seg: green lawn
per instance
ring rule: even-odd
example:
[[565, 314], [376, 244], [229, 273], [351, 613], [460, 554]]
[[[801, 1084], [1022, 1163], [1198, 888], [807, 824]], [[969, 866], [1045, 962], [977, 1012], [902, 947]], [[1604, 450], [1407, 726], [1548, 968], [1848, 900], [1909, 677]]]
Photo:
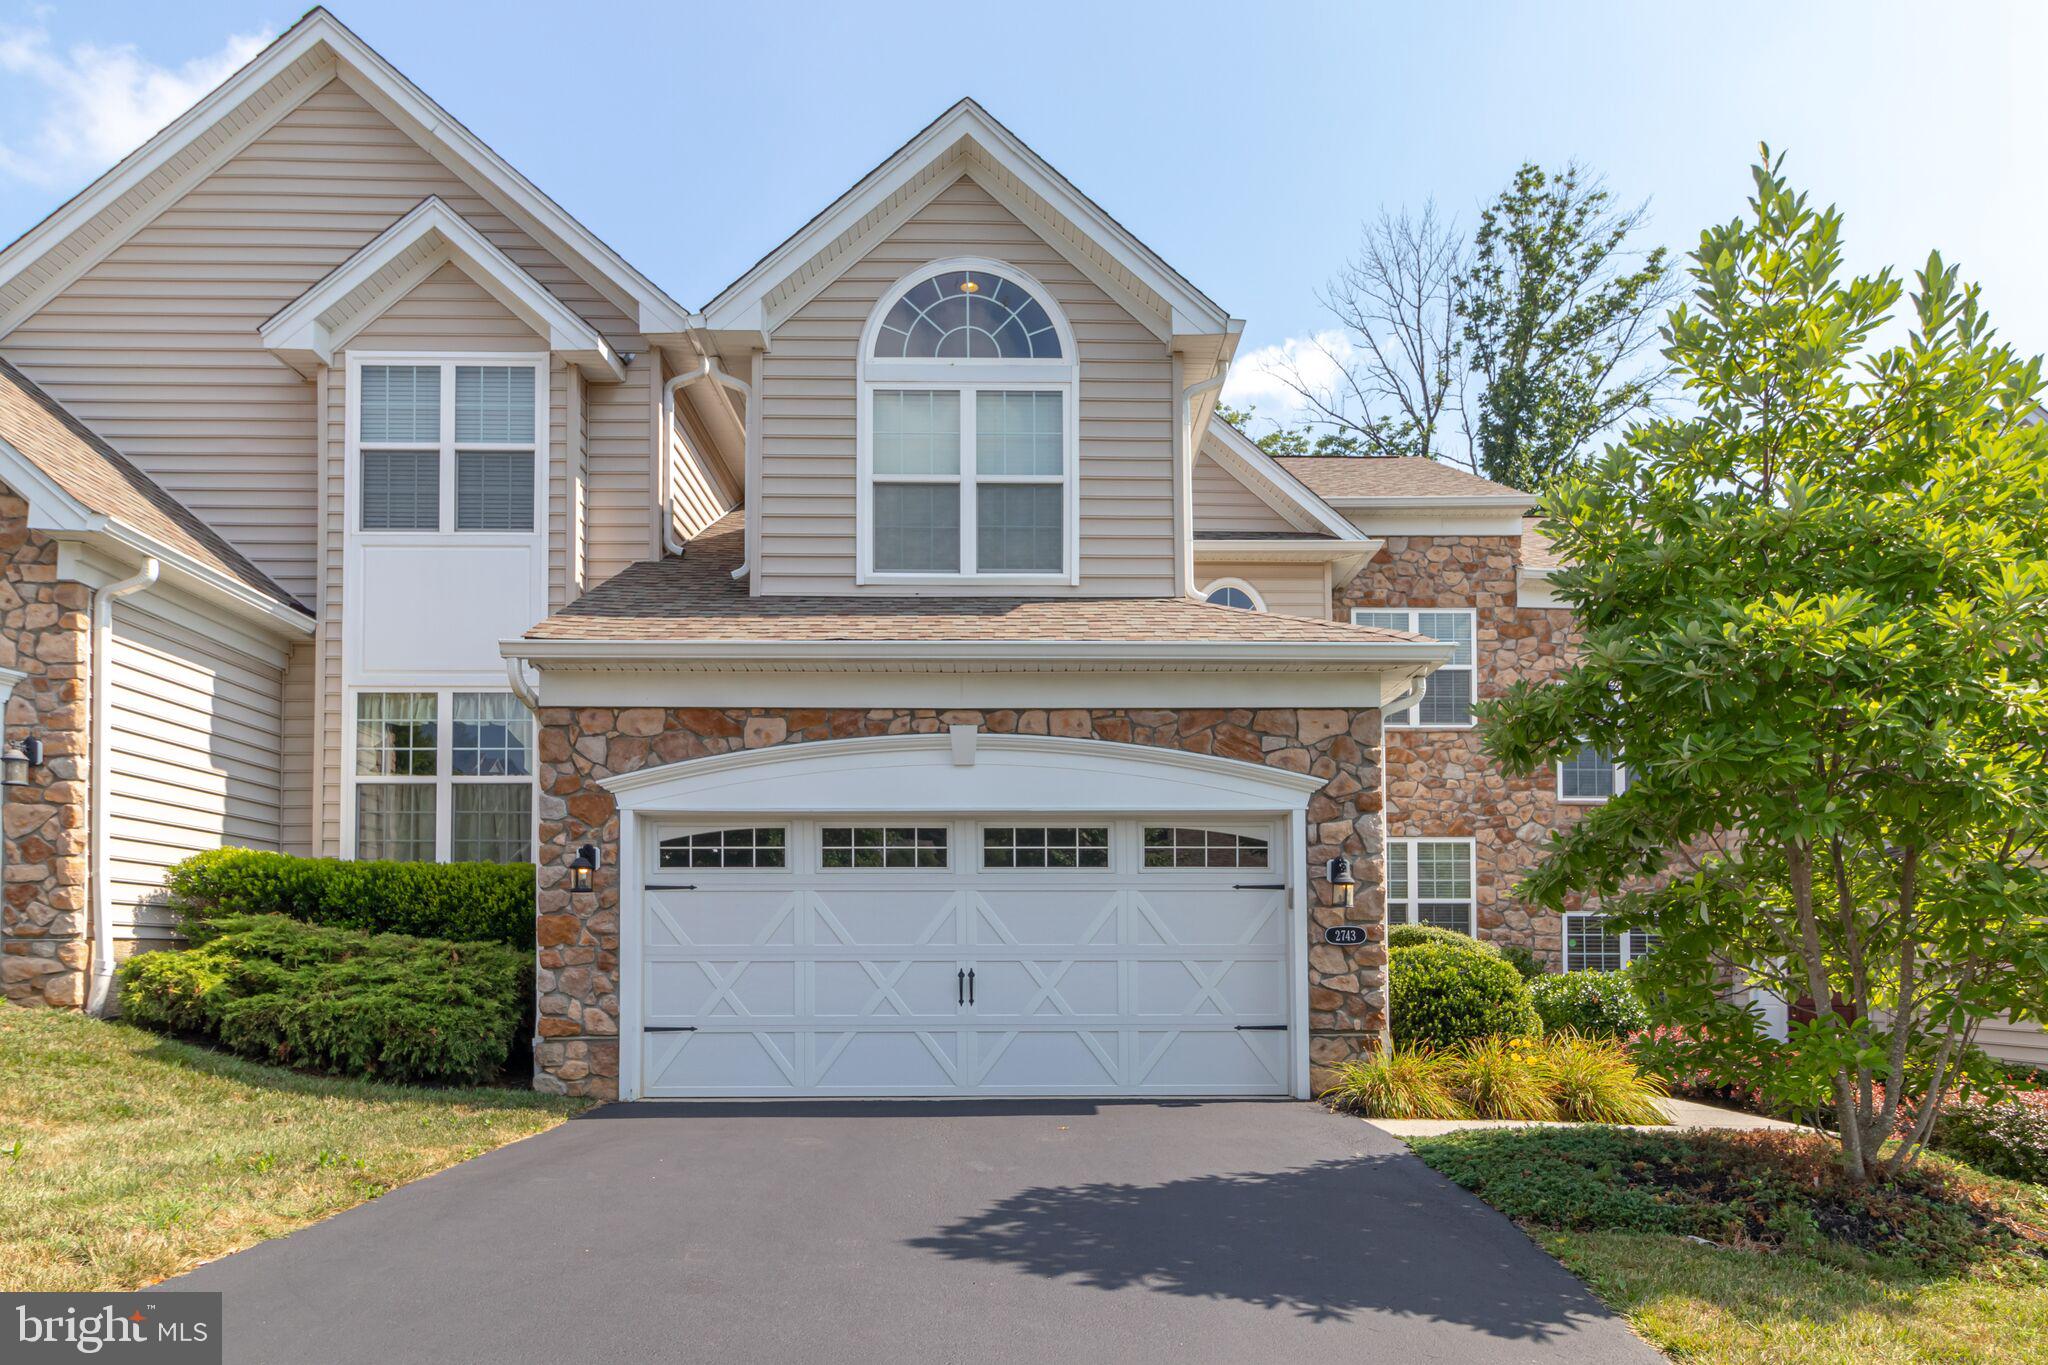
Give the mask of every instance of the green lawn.
[[1640, 1334], [1679, 1361], [1735, 1365], [1905, 1365], [1922, 1362], [1985, 1362], [2038, 1365], [2048, 1342], [2048, 1286], [1966, 1274], [1932, 1275], [1830, 1264], [1801, 1254], [1703, 1247], [1666, 1234], [1534, 1230], [1540, 1242], [1629, 1320]]
[[2048, 1189], [1991, 1178], [1932, 1156], [1905, 1186], [1860, 1190], [1841, 1181], [1826, 1140], [1778, 1135], [1632, 1133], [1590, 1128], [1465, 1133], [1413, 1143], [1422, 1159], [1513, 1217], [1650, 1341], [1677, 1360], [1718, 1365], [1904, 1365], [1908, 1362], [2038, 1362], [2048, 1338]]
[[552, 1127], [584, 1105], [511, 1089], [420, 1089], [305, 1076], [171, 1041], [136, 1028], [59, 1012], [0, 1006], [0, 1290], [121, 1290], [146, 1285], [205, 1261], [303, 1226], [484, 1151]]

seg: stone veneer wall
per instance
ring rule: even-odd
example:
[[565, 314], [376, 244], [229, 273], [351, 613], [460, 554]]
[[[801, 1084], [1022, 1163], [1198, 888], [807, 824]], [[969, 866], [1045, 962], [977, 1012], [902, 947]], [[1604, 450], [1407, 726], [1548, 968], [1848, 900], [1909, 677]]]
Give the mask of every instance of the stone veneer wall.
[[28, 673], [5, 702], [5, 735], [9, 742], [31, 735], [44, 741], [45, 765], [31, 772], [28, 786], [0, 790], [0, 979], [0, 992], [11, 1003], [77, 1008], [85, 1002], [89, 959], [86, 788], [87, 779], [89, 590], [80, 582], [58, 582], [56, 542], [27, 528], [27, 504], [10, 489], [0, 486], [0, 665]]
[[[1250, 761], [1327, 778], [1308, 806], [1312, 890], [1320, 887], [1319, 863], [1340, 853], [1352, 858], [1360, 884], [1354, 911], [1341, 913], [1314, 905], [1311, 931], [1345, 920], [1369, 926], [1369, 942], [1346, 950], [1314, 942], [1310, 952], [1311, 1061], [1319, 1069], [1382, 1045], [1386, 1016], [1379, 717], [1375, 710], [1072, 710], [780, 709], [543, 708], [539, 713], [540, 817], [536, 1089], [614, 1098], [619, 1080], [619, 878], [637, 871], [618, 866], [619, 818], [614, 800], [597, 782], [613, 774], [740, 749], [879, 735], [941, 732], [952, 724], [975, 724], [992, 733], [1042, 734], [1148, 745]], [[573, 895], [567, 890], [574, 850], [586, 842], [601, 847], [603, 869], [591, 894]]]
[[[1513, 896], [1515, 883], [1539, 860], [1552, 831], [1576, 821], [1582, 808], [1558, 801], [1554, 768], [1523, 778], [1509, 778], [1484, 754], [1476, 730], [1388, 728], [1386, 738], [1386, 817], [1388, 838], [1473, 837], [1479, 935], [1487, 940], [1525, 945], [1553, 971], [1562, 968], [1562, 925], [1557, 913], [1533, 909]], [[1516, 680], [1548, 678], [1570, 663], [1577, 635], [1568, 611], [1518, 607], [1519, 537], [1445, 536], [1388, 536], [1383, 551], [1337, 597], [1337, 617], [1348, 621], [1350, 608], [1474, 608], [1478, 699], [1496, 697]]]

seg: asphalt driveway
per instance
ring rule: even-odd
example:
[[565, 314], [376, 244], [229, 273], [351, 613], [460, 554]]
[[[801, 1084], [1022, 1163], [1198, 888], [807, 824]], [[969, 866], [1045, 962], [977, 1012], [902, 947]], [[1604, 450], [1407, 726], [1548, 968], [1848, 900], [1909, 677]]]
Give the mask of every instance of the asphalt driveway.
[[225, 1291], [225, 1347], [230, 1362], [326, 1361], [1153, 1362], [1281, 1360], [1650, 1362], [1660, 1358], [1509, 1222], [1465, 1195], [1369, 1125], [1296, 1102], [874, 1103], [611, 1106], [402, 1189], [323, 1223], [201, 1268], [164, 1286]]

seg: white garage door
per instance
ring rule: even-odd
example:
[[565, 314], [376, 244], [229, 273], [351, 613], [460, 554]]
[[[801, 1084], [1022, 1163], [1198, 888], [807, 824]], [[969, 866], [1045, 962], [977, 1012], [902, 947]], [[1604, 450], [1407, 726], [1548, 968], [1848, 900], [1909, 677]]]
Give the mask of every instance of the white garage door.
[[641, 935], [641, 1092], [645, 1097], [787, 1095], [1281, 1094], [1289, 1087], [1288, 895], [1281, 885], [1278, 825], [1202, 818], [976, 818], [865, 815], [841, 820], [733, 821], [654, 826], [647, 831]]

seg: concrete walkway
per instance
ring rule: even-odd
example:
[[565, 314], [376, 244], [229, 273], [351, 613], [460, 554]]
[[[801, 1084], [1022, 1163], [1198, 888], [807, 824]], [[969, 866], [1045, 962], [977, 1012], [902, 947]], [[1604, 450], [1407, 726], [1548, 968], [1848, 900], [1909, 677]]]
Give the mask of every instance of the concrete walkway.
[[[1669, 1099], [1660, 1102], [1672, 1120], [1670, 1126], [1632, 1125], [1643, 1131], [1754, 1131], [1763, 1130], [1810, 1131], [1796, 1123], [1682, 1099]], [[1383, 1132], [1402, 1139], [1434, 1136], [1474, 1129], [1579, 1126], [1571, 1124], [1535, 1121], [1476, 1119], [1470, 1120], [1372, 1119], [1366, 1121]]]

